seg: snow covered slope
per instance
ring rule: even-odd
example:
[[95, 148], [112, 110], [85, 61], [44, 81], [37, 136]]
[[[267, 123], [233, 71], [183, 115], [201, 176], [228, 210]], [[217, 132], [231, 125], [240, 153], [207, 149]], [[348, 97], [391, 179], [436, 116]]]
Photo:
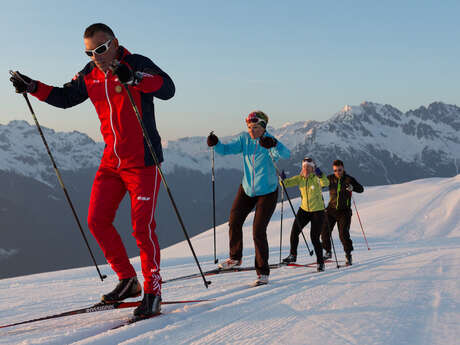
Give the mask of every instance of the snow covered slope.
[[[313, 268], [282, 268], [271, 270], [270, 285], [248, 289], [248, 285], [255, 277], [255, 272], [233, 273], [211, 277], [212, 283], [207, 291], [200, 278], [163, 285], [163, 299], [215, 298], [212, 302], [183, 306], [165, 306], [160, 317], [115, 330], [108, 330], [130, 315], [130, 310], [103, 312], [52, 320], [0, 330], [0, 343], [5, 344], [241, 344], [427, 344], [457, 345], [460, 334], [460, 281], [457, 276], [460, 266], [460, 175], [452, 178], [433, 178], [396, 185], [369, 188], [355, 198], [371, 249], [367, 251], [356, 216], [352, 217], [352, 237], [355, 243], [354, 266], [338, 269], [332, 264], [328, 264], [324, 273], [316, 273]], [[116, 279], [112, 273], [104, 284], [100, 282], [93, 267], [0, 280], [0, 325], [90, 305], [115, 284]], [[185, 242], [162, 250], [162, 273], [164, 279], [197, 272]], [[212, 229], [191, 239], [204, 269], [212, 268]], [[268, 228], [271, 251], [270, 263], [278, 263], [279, 256], [280, 204]], [[244, 265], [252, 265], [254, 257], [251, 230], [252, 214], [244, 226]], [[218, 255], [221, 260], [227, 258], [228, 226], [224, 224], [218, 227]], [[293, 218], [285, 203], [283, 229], [283, 256], [288, 254], [288, 237]], [[334, 238], [339, 260], [343, 260], [344, 255], [335, 230]], [[301, 242], [300, 262], [312, 262]], [[139, 260], [134, 258], [136, 268], [140, 273]], [[101, 267], [106, 274], [110, 268]], [[294, 200], [296, 208], [300, 200]]]

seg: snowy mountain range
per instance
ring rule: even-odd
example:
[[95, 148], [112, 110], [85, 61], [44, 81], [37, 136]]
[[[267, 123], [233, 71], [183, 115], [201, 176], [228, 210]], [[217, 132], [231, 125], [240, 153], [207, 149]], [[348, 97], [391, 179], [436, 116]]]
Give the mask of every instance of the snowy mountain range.
[[[369, 185], [393, 183], [407, 181], [416, 178], [434, 176], [451, 176], [459, 173], [460, 161], [460, 108], [454, 105], [449, 105], [439, 102], [404, 113], [394, 107], [370, 102], [364, 102], [358, 106], [346, 106], [327, 121], [310, 121], [287, 123], [280, 128], [267, 128], [270, 132], [291, 149], [292, 155], [290, 160], [281, 164], [292, 169], [292, 174], [297, 172], [300, 160], [305, 154], [313, 157], [319, 166], [329, 169], [332, 161], [338, 158], [343, 160], [347, 168]], [[166, 143], [168, 160], [167, 167], [180, 166], [198, 170], [206, 173], [209, 169], [209, 152], [203, 137], [190, 137]], [[216, 157], [216, 169], [241, 168], [241, 158], [236, 156]], [[224, 144], [236, 136], [219, 138]]]
[[[288, 123], [277, 129], [269, 127], [269, 131], [290, 148], [293, 154], [291, 159], [282, 165], [293, 168], [292, 174], [296, 171], [300, 157], [310, 154], [320, 166], [328, 169], [331, 161], [336, 158], [342, 159], [348, 168], [368, 185], [400, 182], [422, 177], [439, 176], [451, 176], [459, 172], [460, 160], [460, 107], [437, 102], [404, 113], [394, 107], [370, 102], [364, 102], [358, 106], [346, 106], [327, 121], [308, 121]], [[13, 121], [6, 125], [0, 125], [0, 170], [18, 173], [48, 184], [55, 184], [54, 173], [50, 166], [49, 159], [34, 126], [24, 121]], [[86, 135], [75, 131], [70, 133], [56, 132], [51, 129], [44, 128], [44, 132], [60, 169], [67, 171], [77, 171], [81, 169], [98, 167], [104, 144], [95, 142]], [[177, 140], [163, 142], [165, 159], [164, 169], [167, 173], [178, 168], [198, 171], [204, 174], [210, 173], [210, 151], [206, 144], [206, 137], [187, 137]], [[216, 161], [216, 169], [241, 169], [241, 160], [239, 156], [217, 156]], [[219, 139], [225, 143], [238, 135], [223, 136]]]
[[[369, 186], [403, 182], [426, 177], [447, 177], [459, 174], [460, 158], [460, 107], [437, 102], [404, 113], [391, 106], [364, 101], [360, 106], [346, 106], [327, 121], [310, 121], [287, 123], [280, 128], [267, 128], [270, 132], [291, 149], [291, 159], [278, 162], [288, 175], [298, 174], [301, 159], [306, 155], [311, 156], [326, 173], [330, 173], [331, 162], [338, 158], [345, 162], [346, 170], [363, 184]], [[0, 124], [0, 238], [0, 263], [3, 258], [21, 258], [12, 272], [10, 265], [0, 265], [0, 277], [80, 266], [88, 262], [87, 254], [50, 162], [35, 126], [23, 121], [13, 121], [6, 125]], [[162, 165], [176, 201], [191, 235], [198, 234], [212, 225], [210, 170], [210, 153], [205, 137], [188, 137], [177, 140], [163, 142], [165, 161]], [[95, 142], [85, 134], [77, 132], [64, 133], [42, 128], [82, 222], [85, 227], [91, 184], [102, 154], [104, 144]], [[238, 185], [241, 180], [241, 156], [216, 156], [216, 215], [218, 224], [225, 222]], [[156, 216], [160, 243], [163, 247], [184, 239], [175, 215], [163, 188], [161, 188]], [[137, 246], [131, 237], [129, 203], [124, 199], [116, 221], [130, 256], [138, 254]], [[99, 262], [105, 262], [97, 245], [87, 233]], [[228, 142], [237, 135], [225, 136], [216, 133], [222, 142]], [[45, 253], [37, 260], [29, 261], [35, 252]], [[63, 258], [57, 262], [54, 258], [57, 253], [63, 253]], [[72, 256], [65, 255], [70, 249], [74, 252]], [[297, 195], [293, 188], [291, 197]]]

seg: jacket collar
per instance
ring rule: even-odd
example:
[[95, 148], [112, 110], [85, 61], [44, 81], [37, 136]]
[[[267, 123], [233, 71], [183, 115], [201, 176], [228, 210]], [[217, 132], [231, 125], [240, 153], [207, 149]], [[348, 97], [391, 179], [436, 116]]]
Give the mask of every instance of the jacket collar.
[[118, 53], [117, 58], [120, 62], [121, 61], [127, 56], [132, 54], [127, 50], [127, 49], [122, 46], [119, 46], [119, 50]]

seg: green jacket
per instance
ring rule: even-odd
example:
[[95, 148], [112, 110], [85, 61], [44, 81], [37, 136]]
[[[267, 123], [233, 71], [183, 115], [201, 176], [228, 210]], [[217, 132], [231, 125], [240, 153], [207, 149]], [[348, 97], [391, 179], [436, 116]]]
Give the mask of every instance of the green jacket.
[[329, 181], [327, 177], [323, 172], [321, 178], [317, 177], [314, 173], [310, 173], [307, 179], [300, 175], [295, 176], [284, 180], [284, 184], [286, 188], [289, 187], [298, 186], [301, 192], [301, 201], [302, 199], [301, 207], [304, 211], [309, 212], [313, 212], [323, 210], [325, 209], [324, 200], [322, 194], [322, 187], [326, 187], [329, 186]]

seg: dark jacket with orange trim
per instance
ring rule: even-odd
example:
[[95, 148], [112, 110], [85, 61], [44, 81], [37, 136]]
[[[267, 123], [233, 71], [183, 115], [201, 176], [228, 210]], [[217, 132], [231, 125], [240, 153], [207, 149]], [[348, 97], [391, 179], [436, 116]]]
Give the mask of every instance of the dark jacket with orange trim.
[[344, 172], [343, 176], [339, 180], [334, 174], [328, 175], [329, 185], [329, 190], [330, 198], [329, 203], [327, 209], [340, 210], [351, 210], [351, 193], [346, 189], [348, 185], [353, 185], [353, 192], [361, 193], [365, 190], [362, 185], [356, 181], [356, 179], [349, 175]]
[[[110, 70], [106, 75], [91, 61], [68, 83], [61, 87], [55, 87], [47, 85], [38, 81], [37, 90], [32, 94], [40, 100], [57, 107], [66, 108], [80, 104], [88, 98], [92, 101], [101, 122], [101, 131], [105, 144], [101, 165], [118, 169], [150, 166], [154, 163], [127, 93], [118, 79]], [[120, 63], [126, 64], [135, 72], [142, 72], [143, 78], [137, 85], [129, 87], [153, 146], [155, 152], [160, 163], [163, 161], [161, 139], [156, 127], [153, 97], [165, 100], [172, 98], [175, 92], [175, 87], [172, 79], [148, 58], [137, 54], [132, 54], [124, 48], [120, 46], [119, 57]]]

